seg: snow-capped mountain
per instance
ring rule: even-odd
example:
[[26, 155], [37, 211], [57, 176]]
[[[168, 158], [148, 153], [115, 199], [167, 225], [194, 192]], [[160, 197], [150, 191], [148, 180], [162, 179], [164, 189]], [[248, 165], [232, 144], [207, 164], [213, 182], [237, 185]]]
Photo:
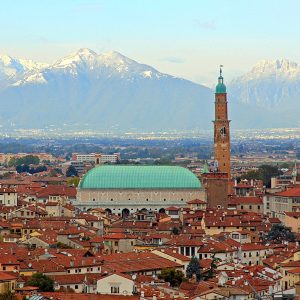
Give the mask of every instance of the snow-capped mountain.
[[155, 78], [159, 79], [160, 78], [167, 75], [159, 72], [153, 68], [144, 64], [140, 64], [135, 61], [128, 58], [117, 52], [113, 51], [106, 53], [98, 54], [91, 50], [86, 48], [83, 48], [59, 60], [51, 66], [46, 67], [36, 68], [34, 73], [29, 73], [20, 80], [14, 83], [15, 86], [29, 84], [44, 84], [48, 82], [49, 77], [58, 76], [69, 76], [80, 79], [80, 76], [87, 76], [97, 78], [105, 77], [110, 78], [114, 77], [123, 78], [129, 80], [133, 80], [140, 77]]
[[[139, 63], [117, 52], [111, 52], [98, 54], [90, 49], [82, 48], [50, 65], [4, 56], [0, 56], [0, 126], [6, 127], [13, 123], [16, 127], [29, 128], [43, 128], [50, 125], [59, 127], [67, 125], [77, 129], [84, 128], [107, 130], [132, 131], [200, 129], [210, 129], [214, 111], [214, 91], [193, 82], [162, 73], [150, 66]], [[228, 86], [229, 112], [233, 127], [240, 128], [292, 127], [299, 125], [300, 96], [300, 68], [298, 64], [287, 60], [263, 60], [258, 63], [247, 73], [233, 80]]]
[[162, 73], [147, 65], [141, 64], [116, 52], [98, 54], [91, 50], [84, 48], [61, 59], [51, 65], [43, 65], [35, 67], [30, 70], [23, 68], [19, 76], [13, 75], [5, 87], [0, 90], [0, 103], [2, 107], [0, 114], [0, 125], [12, 123], [19, 127], [44, 127], [52, 124], [58, 127], [66, 123], [80, 129], [83, 124], [91, 128], [127, 130], [158, 130], [199, 128], [204, 127], [209, 128], [213, 110], [213, 103], [211, 90], [186, 80]]
[[0, 56], [0, 80], [8, 79], [10, 78], [12, 79], [19, 75], [23, 75], [27, 72], [30, 72], [39, 70], [44, 68], [48, 66], [47, 64], [41, 63], [37, 63], [31, 60], [20, 59], [12, 57], [7, 55], [2, 55], [4, 56]]
[[242, 102], [256, 105], [260, 107], [272, 108], [276, 108], [282, 104], [289, 105], [293, 104], [295, 96], [297, 99], [300, 91], [300, 65], [294, 62], [284, 59], [279, 60], [264, 60], [260, 61], [247, 73], [233, 80], [230, 85], [230, 90], [234, 98], [235, 98]]

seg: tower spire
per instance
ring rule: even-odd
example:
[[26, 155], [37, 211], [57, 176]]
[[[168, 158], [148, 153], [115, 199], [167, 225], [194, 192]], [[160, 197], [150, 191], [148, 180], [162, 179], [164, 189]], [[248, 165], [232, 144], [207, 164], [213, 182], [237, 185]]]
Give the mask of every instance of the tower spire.
[[216, 94], [221, 93], [226, 93], [226, 86], [224, 85], [222, 73], [223, 73], [222, 67], [223, 69], [223, 65], [220, 65], [219, 73], [220, 73], [219, 77], [218, 78], [218, 83], [216, 87]]

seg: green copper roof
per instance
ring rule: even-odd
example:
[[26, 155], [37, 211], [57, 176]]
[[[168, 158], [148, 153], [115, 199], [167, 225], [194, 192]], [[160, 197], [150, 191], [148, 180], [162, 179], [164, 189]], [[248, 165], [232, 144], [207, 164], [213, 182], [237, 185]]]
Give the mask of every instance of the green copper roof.
[[223, 81], [222, 70], [223, 65], [220, 65], [220, 76], [218, 78], [218, 83], [216, 87], [216, 94], [222, 93], [226, 93], [226, 87]]
[[79, 186], [80, 189], [158, 189], [187, 188], [187, 189], [202, 188], [199, 180], [192, 172], [185, 168], [176, 166], [151, 166], [109, 165], [103, 165], [94, 168], [87, 172], [87, 173], [81, 180]]
[[224, 83], [223, 82], [223, 78], [221, 75], [218, 79], [218, 83], [216, 87], [216, 91], [217, 95], [219, 93], [226, 93], [226, 87]]

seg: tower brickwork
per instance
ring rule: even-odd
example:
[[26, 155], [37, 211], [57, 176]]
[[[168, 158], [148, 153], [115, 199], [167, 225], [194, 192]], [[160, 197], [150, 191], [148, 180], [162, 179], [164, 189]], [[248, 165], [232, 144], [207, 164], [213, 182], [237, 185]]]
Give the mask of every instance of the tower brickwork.
[[230, 120], [228, 120], [227, 98], [226, 87], [223, 82], [222, 69], [220, 69], [220, 75], [218, 79], [218, 83], [216, 87], [215, 98], [215, 109], [214, 132], [214, 158], [217, 163], [218, 168], [218, 172], [224, 173], [228, 174], [228, 179], [232, 178], [231, 177], [230, 154]]

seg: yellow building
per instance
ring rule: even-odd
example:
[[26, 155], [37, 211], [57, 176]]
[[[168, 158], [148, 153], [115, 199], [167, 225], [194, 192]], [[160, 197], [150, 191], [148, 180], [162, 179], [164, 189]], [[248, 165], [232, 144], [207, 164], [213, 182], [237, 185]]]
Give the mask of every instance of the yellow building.
[[8, 292], [14, 292], [16, 285], [16, 283], [17, 277], [13, 275], [9, 274], [5, 272], [0, 272], [0, 294], [2, 294]]

